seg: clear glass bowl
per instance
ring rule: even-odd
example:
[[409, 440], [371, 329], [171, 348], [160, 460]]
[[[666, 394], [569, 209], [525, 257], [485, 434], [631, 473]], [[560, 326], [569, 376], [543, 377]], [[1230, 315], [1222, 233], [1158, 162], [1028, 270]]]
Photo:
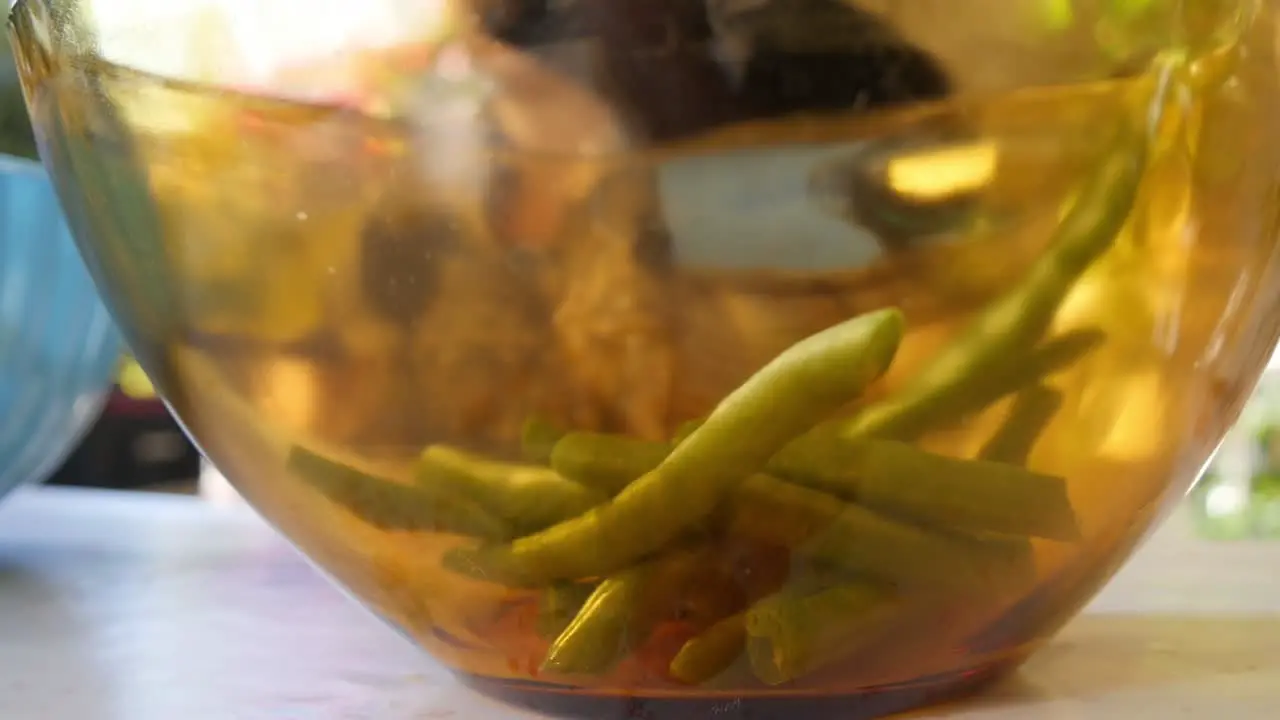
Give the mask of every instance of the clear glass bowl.
[[377, 1], [360, 4], [20, 0], [9, 23], [39, 142], [88, 263], [140, 362], [200, 445], [255, 507], [341, 584], [468, 682], [504, 700], [568, 715], [778, 717], [883, 713], [968, 690], [1015, 667], [1091, 597], [1194, 478], [1240, 409], [1280, 332], [1275, 190], [1280, 173], [1274, 20], [1269, 5], [1245, 1], [817, 0]]

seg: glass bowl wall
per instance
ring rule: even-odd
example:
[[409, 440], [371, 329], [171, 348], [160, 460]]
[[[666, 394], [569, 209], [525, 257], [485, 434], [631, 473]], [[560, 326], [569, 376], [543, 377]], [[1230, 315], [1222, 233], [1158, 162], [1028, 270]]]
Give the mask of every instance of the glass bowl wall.
[[691, 708], [885, 710], [965, 687], [1016, 666], [1092, 595], [1195, 476], [1238, 412], [1277, 339], [1277, 69], [1271, 8], [1254, 2], [1036, 3], [1010, 0], [721, 2], [612, 0], [591, 3], [375, 2], [335, 10], [330, 24], [316, 2], [191, 3], [148, 11], [143, 5], [22, 0], [10, 22], [42, 151], [89, 266], [143, 366], [203, 449], [256, 507], [341, 584], [465, 679], [504, 698], [569, 713], [576, 703], [641, 698], [668, 713]]

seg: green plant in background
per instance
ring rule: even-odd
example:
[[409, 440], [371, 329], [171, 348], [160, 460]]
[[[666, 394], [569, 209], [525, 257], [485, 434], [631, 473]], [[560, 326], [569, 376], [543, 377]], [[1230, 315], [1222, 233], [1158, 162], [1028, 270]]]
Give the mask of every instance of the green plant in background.
[[1237, 424], [1214, 457], [1190, 497], [1192, 512], [1197, 530], [1203, 537], [1219, 540], [1262, 538], [1280, 538], [1280, 372], [1271, 370], [1263, 378]]

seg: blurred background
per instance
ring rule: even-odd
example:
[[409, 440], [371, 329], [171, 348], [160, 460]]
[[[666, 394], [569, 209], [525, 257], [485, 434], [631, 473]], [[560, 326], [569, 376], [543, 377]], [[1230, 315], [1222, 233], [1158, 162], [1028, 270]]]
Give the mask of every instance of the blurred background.
[[102, 414], [67, 460], [50, 478], [49, 484], [132, 490], [197, 493], [201, 465], [200, 454], [172, 417], [163, 403], [153, 397], [132, 397], [117, 383], [109, 395]]

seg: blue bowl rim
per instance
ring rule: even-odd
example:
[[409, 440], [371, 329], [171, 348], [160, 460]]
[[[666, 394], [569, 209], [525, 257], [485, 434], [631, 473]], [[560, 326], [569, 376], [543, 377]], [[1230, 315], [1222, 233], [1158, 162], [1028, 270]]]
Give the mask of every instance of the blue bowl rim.
[[39, 161], [13, 156], [5, 155], [0, 155], [0, 172], [24, 173], [44, 175], [47, 176], [47, 172], [42, 163]]

